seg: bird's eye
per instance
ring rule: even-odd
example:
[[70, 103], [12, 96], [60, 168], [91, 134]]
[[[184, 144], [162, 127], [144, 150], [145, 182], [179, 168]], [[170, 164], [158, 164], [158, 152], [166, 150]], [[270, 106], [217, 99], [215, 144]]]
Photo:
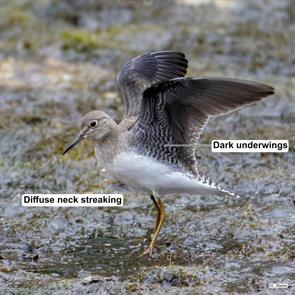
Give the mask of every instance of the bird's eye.
[[91, 121], [89, 125], [89, 127], [93, 128], [97, 127], [98, 122], [96, 121], [98, 120], [93, 120], [95, 121]]

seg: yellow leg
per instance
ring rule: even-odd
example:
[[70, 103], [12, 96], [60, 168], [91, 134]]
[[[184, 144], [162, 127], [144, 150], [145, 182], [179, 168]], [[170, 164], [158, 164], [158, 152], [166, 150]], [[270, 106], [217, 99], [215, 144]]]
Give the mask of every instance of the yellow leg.
[[151, 194], [151, 198], [153, 202], [155, 207], [157, 210], [157, 216], [155, 220], [153, 235], [152, 233], [151, 237], [152, 239], [155, 234], [160, 220], [161, 210], [158, 203], [157, 199], [152, 195]]
[[155, 224], [153, 236], [149, 246], [140, 256], [143, 256], [147, 254], [151, 254], [154, 248], [156, 240], [160, 232], [165, 220], [166, 215], [162, 201], [158, 198], [157, 198], [152, 195], [151, 198], [157, 210], [157, 216], [155, 220]]

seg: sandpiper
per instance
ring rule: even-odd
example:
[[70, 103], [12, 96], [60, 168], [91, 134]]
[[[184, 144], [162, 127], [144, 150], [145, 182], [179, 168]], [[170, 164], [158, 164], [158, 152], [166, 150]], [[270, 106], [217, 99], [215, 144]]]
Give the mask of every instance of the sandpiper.
[[119, 125], [106, 113], [98, 110], [87, 113], [82, 120], [81, 131], [75, 140], [65, 148], [63, 155], [84, 139], [88, 138], [93, 141], [96, 155], [109, 175], [119, 180], [133, 189], [149, 194], [157, 210], [153, 235], [149, 246], [141, 255], [152, 253], [157, 238], [163, 225], [165, 218], [164, 206], [159, 197], [163, 194], [185, 193], [194, 194], [214, 194], [225, 193], [234, 195], [213, 182], [209, 177], [199, 175], [196, 165], [196, 144], [203, 129], [209, 118], [230, 112], [242, 106], [256, 102], [269, 95], [273, 94], [274, 90], [271, 86], [251, 81], [226, 78], [197, 78], [185, 77], [188, 65], [188, 61], [183, 53], [171, 51], [160, 51], [146, 54], [133, 58], [124, 65], [117, 78], [118, 84], [122, 94], [125, 110], [123, 119]]

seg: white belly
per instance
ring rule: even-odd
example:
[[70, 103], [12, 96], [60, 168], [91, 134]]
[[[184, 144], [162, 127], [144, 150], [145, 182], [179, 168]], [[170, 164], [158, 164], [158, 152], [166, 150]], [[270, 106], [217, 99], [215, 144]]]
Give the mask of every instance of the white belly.
[[114, 158], [113, 163], [106, 168], [108, 172], [114, 177], [118, 179], [127, 185], [141, 191], [152, 193], [166, 194], [177, 193], [213, 193], [217, 191], [217, 189], [207, 184], [198, 181], [197, 178], [181, 172], [174, 171], [169, 167], [155, 160], [145, 156], [142, 156], [133, 152], [126, 152], [118, 155]]

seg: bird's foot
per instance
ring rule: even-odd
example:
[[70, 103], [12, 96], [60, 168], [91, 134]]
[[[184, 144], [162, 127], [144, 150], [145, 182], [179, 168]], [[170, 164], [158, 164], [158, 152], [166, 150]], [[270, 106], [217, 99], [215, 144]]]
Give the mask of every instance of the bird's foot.
[[153, 253], [154, 247], [155, 246], [154, 243], [151, 243], [147, 249], [142, 253], [138, 256], [141, 257], [147, 255], [151, 255]]

